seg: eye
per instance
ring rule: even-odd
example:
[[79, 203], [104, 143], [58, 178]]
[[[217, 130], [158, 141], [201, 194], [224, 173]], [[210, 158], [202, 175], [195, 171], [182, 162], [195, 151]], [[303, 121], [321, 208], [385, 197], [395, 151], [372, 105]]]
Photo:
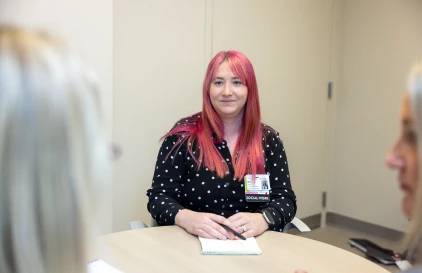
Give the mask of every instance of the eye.
[[216, 86], [220, 86], [223, 85], [223, 81], [219, 80], [216, 81], [215, 80], [213, 84]]
[[238, 85], [242, 85], [243, 83], [239, 80], [235, 80], [234, 79], [233, 84], [237, 86]]
[[405, 141], [411, 144], [416, 144], [417, 140], [416, 133], [414, 132], [406, 132], [404, 135], [404, 137]]

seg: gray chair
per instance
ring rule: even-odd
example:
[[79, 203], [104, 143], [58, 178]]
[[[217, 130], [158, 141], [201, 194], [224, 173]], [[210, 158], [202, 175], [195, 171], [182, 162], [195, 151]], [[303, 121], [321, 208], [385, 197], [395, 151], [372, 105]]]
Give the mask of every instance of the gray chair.
[[[286, 232], [291, 229], [296, 229], [301, 232], [310, 232], [311, 230], [303, 221], [296, 217], [294, 217], [294, 218], [291, 222], [286, 225], [283, 231], [284, 232]], [[136, 221], [132, 221], [130, 222], [130, 226], [132, 230], [135, 229], [145, 228], [149, 227], [143, 222], [138, 220]], [[151, 218], [151, 225], [149, 226], [154, 227], [159, 226], [155, 219]]]

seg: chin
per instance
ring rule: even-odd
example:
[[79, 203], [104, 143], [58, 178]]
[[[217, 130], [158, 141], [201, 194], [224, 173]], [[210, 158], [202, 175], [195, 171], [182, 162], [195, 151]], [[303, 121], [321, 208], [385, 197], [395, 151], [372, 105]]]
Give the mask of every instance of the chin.
[[405, 195], [402, 200], [402, 207], [401, 205], [402, 212], [406, 217], [407, 219], [411, 219], [412, 214], [413, 198], [411, 196]]

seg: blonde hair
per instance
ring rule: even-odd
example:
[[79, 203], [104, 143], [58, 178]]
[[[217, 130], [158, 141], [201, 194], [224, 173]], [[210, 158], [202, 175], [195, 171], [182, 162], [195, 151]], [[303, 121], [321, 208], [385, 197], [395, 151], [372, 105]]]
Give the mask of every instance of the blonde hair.
[[92, 193], [100, 182], [106, 177], [110, 158], [105, 140], [103, 136], [95, 87], [93, 79], [78, 59], [71, 54], [60, 42], [43, 33], [27, 31], [17, 28], [0, 25], [0, 273], [21, 272], [86, 272], [85, 243], [89, 234], [86, 227], [90, 225]]
[[417, 134], [418, 167], [418, 185], [412, 215], [410, 230], [405, 240], [405, 244], [409, 249], [410, 259], [416, 261], [421, 261], [422, 257], [418, 252], [421, 244], [422, 228], [422, 178], [421, 174], [422, 172], [422, 62], [413, 67], [409, 76], [408, 85], [411, 106], [414, 117], [414, 123]]

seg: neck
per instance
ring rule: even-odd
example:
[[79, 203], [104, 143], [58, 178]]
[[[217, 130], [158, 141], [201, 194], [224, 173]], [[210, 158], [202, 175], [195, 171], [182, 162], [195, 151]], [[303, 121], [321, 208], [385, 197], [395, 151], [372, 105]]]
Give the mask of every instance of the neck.
[[233, 136], [237, 136], [240, 132], [242, 124], [243, 115], [243, 111], [236, 116], [236, 117], [224, 119], [222, 120], [224, 125], [225, 135], [226, 136], [230, 137]]

